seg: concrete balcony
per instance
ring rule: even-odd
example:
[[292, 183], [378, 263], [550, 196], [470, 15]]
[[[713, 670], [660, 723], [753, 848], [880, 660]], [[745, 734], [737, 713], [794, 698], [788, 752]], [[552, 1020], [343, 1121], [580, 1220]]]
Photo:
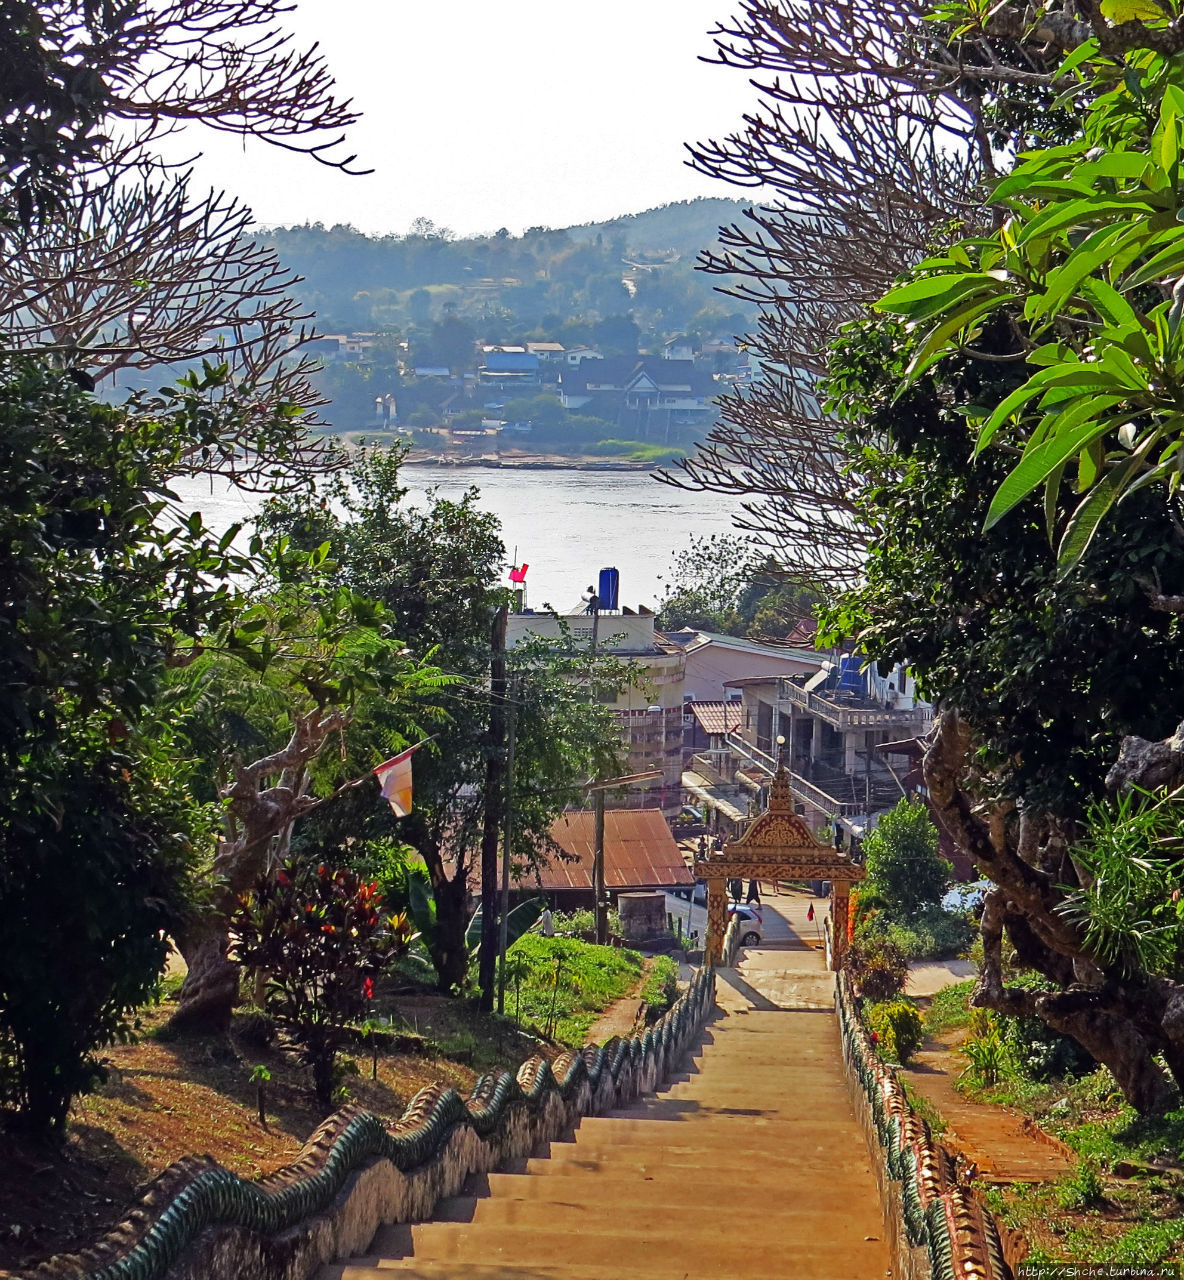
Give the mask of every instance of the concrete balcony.
[[863, 730], [889, 729], [904, 734], [919, 736], [927, 732], [932, 720], [932, 707], [924, 705], [907, 708], [889, 708], [866, 696], [840, 691], [824, 693], [808, 691], [794, 679], [784, 678], [778, 681], [779, 710], [787, 717], [793, 709], [819, 718], [840, 732]]

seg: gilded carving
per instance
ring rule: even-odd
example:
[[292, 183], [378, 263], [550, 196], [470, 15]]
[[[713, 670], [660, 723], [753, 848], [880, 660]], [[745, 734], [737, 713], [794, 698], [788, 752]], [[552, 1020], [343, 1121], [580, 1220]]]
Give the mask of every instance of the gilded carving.
[[740, 838], [725, 845], [722, 851], [694, 861], [694, 877], [708, 881], [708, 921], [706, 951], [708, 964], [718, 963], [727, 917], [726, 881], [733, 879], [788, 880], [825, 880], [834, 883], [834, 910], [836, 934], [835, 958], [837, 963], [845, 948], [849, 882], [864, 880], [866, 872], [844, 854], [818, 842], [803, 819], [794, 813], [788, 777], [781, 769], [772, 782], [768, 809], [754, 820]]

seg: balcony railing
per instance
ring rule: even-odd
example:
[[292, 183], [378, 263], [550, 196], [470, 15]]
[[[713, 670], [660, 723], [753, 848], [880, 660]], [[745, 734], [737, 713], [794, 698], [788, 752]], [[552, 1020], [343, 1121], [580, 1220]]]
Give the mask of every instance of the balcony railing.
[[[863, 807], [857, 803], [842, 801], [794, 772], [787, 770], [791, 793], [798, 799], [827, 814], [845, 816], [861, 812]], [[736, 754], [770, 774], [777, 770], [777, 761], [770, 755], [749, 743], [738, 735], [730, 734], [727, 738], [729, 748]]]
[[835, 696], [810, 692], [792, 680], [783, 678], [779, 682], [779, 700], [790, 703], [824, 720], [840, 731], [863, 729], [894, 728], [920, 730], [927, 726], [932, 718], [932, 708], [928, 706], [916, 706], [908, 709], [882, 708], [864, 697]]

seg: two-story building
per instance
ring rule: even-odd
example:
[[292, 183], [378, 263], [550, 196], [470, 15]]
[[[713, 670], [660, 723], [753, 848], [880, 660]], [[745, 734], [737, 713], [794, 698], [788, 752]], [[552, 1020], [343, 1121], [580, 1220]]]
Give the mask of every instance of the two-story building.
[[637, 672], [636, 685], [625, 690], [612, 703], [628, 751], [627, 774], [659, 770], [662, 776], [630, 788], [625, 798], [612, 800], [614, 804], [637, 808], [659, 808], [668, 816], [677, 815], [681, 809], [684, 653], [679, 646], [667, 643], [654, 629], [654, 613], [643, 606], [636, 611], [625, 609], [563, 615], [526, 611], [510, 614], [507, 627], [507, 647], [512, 648], [531, 635], [557, 638], [566, 630], [576, 642], [597, 646], [627, 661]]
[[692, 360], [666, 360], [651, 356], [622, 356], [582, 362], [573, 369], [563, 369], [559, 379], [560, 398], [565, 408], [613, 421], [631, 438], [670, 440], [679, 428], [708, 429], [715, 420], [714, 396], [719, 390], [710, 372], [696, 368]]

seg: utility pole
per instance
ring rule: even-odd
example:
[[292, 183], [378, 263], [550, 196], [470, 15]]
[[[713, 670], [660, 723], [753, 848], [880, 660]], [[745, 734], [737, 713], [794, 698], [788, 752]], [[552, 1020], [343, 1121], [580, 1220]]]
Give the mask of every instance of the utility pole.
[[598, 945], [606, 945], [608, 940], [607, 901], [605, 895], [604, 870], [605, 818], [605, 787], [600, 787], [594, 791], [594, 840], [593, 883], [596, 941]]
[[520, 675], [510, 683], [507, 711], [507, 736], [506, 769], [504, 790], [505, 798], [503, 818], [503, 842], [499, 928], [499, 959], [497, 985], [497, 1012], [504, 1015], [508, 934], [509, 895], [513, 813], [512, 806], [517, 709], [517, 702], [521, 693], [522, 683]]
[[480, 1007], [485, 1013], [493, 1010], [497, 952], [497, 852], [502, 813], [505, 770], [504, 756], [506, 716], [506, 642], [508, 603], [504, 603], [494, 616], [491, 631], [491, 699], [483, 827], [481, 846], [481, 931], [479, 957]]
[[605, 792], [663, 776], [662, 770], [651, 770], [612, 778], [594, 780], [586, 784], [583, 789], [592, 793], [594, 818], [593, 881], [596, 940], [602, 945], [606, 944], [608, 936], [607, 903], [604, 878], [605, 812]]

